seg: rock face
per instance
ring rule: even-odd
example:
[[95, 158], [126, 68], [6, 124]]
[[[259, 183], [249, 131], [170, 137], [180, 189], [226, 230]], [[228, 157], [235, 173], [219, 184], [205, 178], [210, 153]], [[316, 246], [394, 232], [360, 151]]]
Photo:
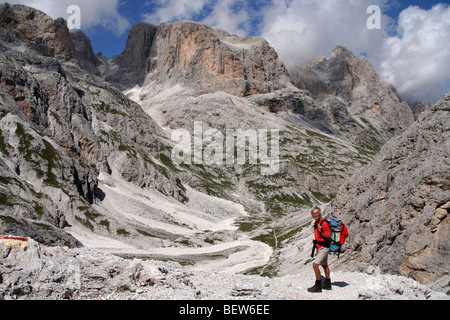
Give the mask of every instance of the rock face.
[[[134, 84], [142, 84], [142, 80], [149, 74], [148, 81], [177, 83], [189, 86], [207, 92], [223, 91], [241, 97], [254, 94], [271, 92], [283, 88], [290, 83], [289, 75], [274, 49], [263, 39], [254, 37], [244, 38], [233, 36], [223, 31], [201, 24], [193, 22], [183, 22], [170, 24], [164, 23], [157, 27], [147, 24], [138, 24], [131, 30], [125, 51], [111, 61], [119, 67], [117, 73], [107, 76], [106, 80], [116, 84], [121, 88], [134, 86], [130, 79], [134, 79]], [[121, 79], [122, 70], [126, 70], [125, 83]]]
[[[329, 58], [321, 56], [315, 58], [310, 62], [295, 70], [291, 70], [293, 81], [297, 87], [311, 92], [317, 104], [323, 105], [327, 109], [333, 124], [337, 124], [341, 130], [349, 130], [348, 134], [361, 140], [366, 140], [366, 144], [378, 147], [391, 138], [394, 133], [401, 133], [413, 123], [415, 117], [407, 104], [401, 102], [392, 86], [381, 82], [371, 63], [363, 56], [356, 57], [345, 47], [337, 46]], [[344, 110], [364, 125], [368, 125], [372, 130], [372, 138], [364, 133], [360, 128], [349, 125], [342, 126], [344, 120], [350, 118], [341, 110]]]
[[99, 68], [102, 64], [101, 60], [97, 57], [93, 51], [90, 40], [82, 31], [70, 32], [71, 43], [72, 42], [75, 49], [75, 54], [74, 56], [80, 63], [81, 68], [91, 74], [95, 75], [100, 76]]
[[432, 103], [422, 102], [416, 102], [411, 108], [413, 112], [415, 119], [417, 120], [421, 113], [430, 109], [433, 105]]
[[107, 229], [88, 221], [99, 216], [90, 206], [101, 199], [103, 194], [98, 188], [98, 177], [100, 173], [117, 173], [125, 180], [143, 188], [154, 188], [179, 200], [183, 199], [178, 177], [156, 161], [164, 151], [169, 156], [162, 132], [149, 116], [144, 113], [139, 105], [133, 103], [103, 80], [81, 70], [79, 61], [74, 59], [73, 45], [67, 28], [63, 20], [52, 20], [37, 10], [22, 6], [11, 6], [4, 4], [0, 12], [0, 152], [2, 170], [1, 233], [12, 232], [17, 235], [26, 236], [39, 233], [38, 229], [44, 229], [36, 239], [47, 245], [58, 243], [73, 245], [77, 243], [72, 237], [61, 237], [59, 230], [67, 226], [67, 221], [77, 222], [91, 229]]
[[131, 88], [138, 84], [142, 84], [149, 71], [149, 57], [157, 28], [151, 24], [143, 23], [137, 23], [131, 30], [128, 37], [125, 51], [120, 55], [114, 58], [111, 63], [113, 65], [117, 68], [112, 74], [107, 73], [105, 79], [119, 88], [123, 90], [124, 89]]
[[[349, 224], [352, 235], [350, 249], [351, 253], [344, 263], [348, 269], [360, 269], [372, 265], [379, 266], [382, 272], [403, 275], [417, 280], [423, 283], [432, 283], [445, 276], [448, 278], [448, 265], [450, 261], [450, 227], [448, 217], [450, 209], [450, 122], [450, 94], [448, 94], [429, 111], [425, 112], [405, 133], [393, 139], [387, 143], [369, 166], [358, 171], [341, 189], [335, 200], [330, 203], [329, 211], [342, 218]], [[441, 280], [445, 286], [445, 280]]]

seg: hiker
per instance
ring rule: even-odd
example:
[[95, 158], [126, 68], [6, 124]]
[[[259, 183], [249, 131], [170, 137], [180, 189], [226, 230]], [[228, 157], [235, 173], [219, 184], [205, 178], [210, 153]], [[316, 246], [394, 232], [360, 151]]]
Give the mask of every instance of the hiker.
[[[315, 221], [314, 230], [314, 240], [313, 255], [315, 250], [319, 251], [318, 252], [313, 262], [313, 268], [315, 273], [316, 279], [315, 286], [308, 288], [308, 292], [322, 292], [322, 289], [327, 290], [331, 290], [330, 269], [328, 265], [328, 257], [330, 253], [329, 244], [331, 240], [331, 229], [329, 223], [326, 223], [322, 217], [320, 208], [314, 207], [311, 211], [311, 215]], [[322, 267], [325, 273], [325, 281], [323, 285], [321, 282], [321, 272], [319, 266], [323, 266]]]

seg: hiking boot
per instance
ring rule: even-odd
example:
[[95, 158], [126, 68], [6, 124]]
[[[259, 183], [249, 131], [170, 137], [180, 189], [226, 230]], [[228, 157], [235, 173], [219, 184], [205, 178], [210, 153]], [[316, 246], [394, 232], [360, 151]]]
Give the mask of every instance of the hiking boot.
[[312, 287], [307, 289], [308, 292], [314, 293], [318, 293], [322, 292], [321, 283], [321, 281], [316, 281], [315, 285]]
[[331, 279], [325, 279], [325, 282], [321, 285], [321, 289], [326, 290], [332, 290]]

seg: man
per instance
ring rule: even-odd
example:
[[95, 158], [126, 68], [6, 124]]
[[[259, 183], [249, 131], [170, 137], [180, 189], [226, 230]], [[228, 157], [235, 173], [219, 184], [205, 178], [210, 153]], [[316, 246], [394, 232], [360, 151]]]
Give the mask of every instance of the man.
[[[314, 231], [315, 237], [314, 245], [318, 252], [314, 260], [313, 264], [313, 268], [315, 273], [316, 281], [314, 286], [308, 289], [309, 292], [322, 292], [322, 289], [331, 290], [331, 286], [330, 271], [328, 264], [328, 258], [330, 251], [329, 246], [331, 239], [331, 229], [329, 223], [325, 221], [322, 217], [320, 208], [314, 207], [311, 212], [312, 217], [315, 221]], [[321, 272], [319, 266], [323, 266], [322, 267], [325, 273], [325, 283], [321, 285]]]

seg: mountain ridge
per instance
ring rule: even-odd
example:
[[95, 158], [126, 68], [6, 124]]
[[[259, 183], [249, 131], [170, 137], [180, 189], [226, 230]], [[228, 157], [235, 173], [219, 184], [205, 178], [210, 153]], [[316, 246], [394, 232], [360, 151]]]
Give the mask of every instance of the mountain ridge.
[[[358, 144], [364, 148], [378, 151], [380, 146], [397, 133], [401, 133], [415, 121], [410, 106], [400, 100], [392, 86], [381, 82], [370, 62], [365, 57], [356, 57], [347, 49], [337, 46], [329, 58], [316, 58], [309, 64], [300, 67], [300, 72], [288, 71], [276, 53], [263, 38], [253, 37], [241, 38], [218, 29], [196, 22], [186, 22], [156, 26], [146, 23], [139, 23], [132, 28], [124, 52], [109, 61], [114, 70], [103, 75], [105, 79], [122, 90], [131, 90], [136, 87], [156, 87], [146, 95], [155, 95], [176, 85], [180, 85], [194, 90], [196, 94], [223, 91], [237, 97], [255, 97], [252, 101], [271, 112], [292, 112], [319, 129]], [[330, 83], [341, 83], [342, 89], [326, 89], [319, 95], [309, 83], [313, 83], [319, 69], [323, 79], [318, 82], [330, 87]], [[313, 93], [313, 100], [302, 98], [304, 90]], [[308, 108], [313, 110], [312, 115]]]

